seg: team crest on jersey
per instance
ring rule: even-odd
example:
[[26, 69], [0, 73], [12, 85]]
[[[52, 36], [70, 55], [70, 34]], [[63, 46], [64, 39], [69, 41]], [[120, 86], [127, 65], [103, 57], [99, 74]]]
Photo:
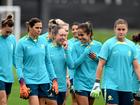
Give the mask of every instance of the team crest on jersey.
[[114, 100], [113, 99], [113, 98], [110, 94], [108, 97], [108, 101]]
[[129, 58], [131, 55], [131, 51], [129, 49], [128, 54]]

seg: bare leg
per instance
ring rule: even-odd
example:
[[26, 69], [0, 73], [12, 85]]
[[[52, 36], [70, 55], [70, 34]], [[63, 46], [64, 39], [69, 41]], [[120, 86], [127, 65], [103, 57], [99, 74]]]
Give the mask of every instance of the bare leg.
[[76, 94], [76, 98], [78, 105], [89, 105], [88, 98], [88, 97]]
[[140, 105], [140, 101], [134, 100], [134, 105]]
[[7, 105], [7, 98], [5, 90], [1, 90], [0, 93], [0, 105]]
[[29, 105], [39, 105], [39, 101], [38, 96], [30, 96], [29, 99]]

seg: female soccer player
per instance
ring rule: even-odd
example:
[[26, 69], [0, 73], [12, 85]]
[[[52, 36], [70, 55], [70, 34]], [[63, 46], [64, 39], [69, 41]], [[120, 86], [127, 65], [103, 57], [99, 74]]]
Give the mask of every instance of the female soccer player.
[[[140, 80], [139, 82], [135, 72], [133, 74], [133, 86], [132, 84], [133, 88], [133, 91], [134, 95], [133, 93], [134, 99], [134, 105], [140, 105], [140, 89], [139, 91], [140, 87]], [[136, 43], [137, 52], [138, 56], [138, 62], [140, 67], [140, 33], [137, 34], [132, 36], [132, 40]]]
[[7, 105], [8, 97], [10, 95], [11, 91], [12, 84], [14, 81], [13, 73], [12, 71], [12, 67], [14, 63], [15, 48], [16, 44], [16, 40], [13, 34], [12, 35], [14, 23], [12, 19], [12, 15], [9, 15], [5, 18], [7, 19], [2, 20], [1, 25], [0, 42], [0, 105]]
[[[15, 56], [16, 66], [17, 72], [20, 83], [20, 97], [23, 98], [28, 98], [29, 95], [29, 104], [32, 105], [44, 105], [47, 97], [47, 105], [57, 105], [56, 101], [52, 100], [51, 100], [48, 98], [50, 86], [51, 79], [53, 84], [52, 86], [53, 90], [57, 93], [58, 93], [58, 89], [57, 84], [56, 77], [52, 64], [50, 60], [50, 57], [48, 52], [48, 48], [43, 38], [37, 37], [40, 35], [42, 28], [42, 23], [40, 19], [36, 18], [31, 18], [27, 24], [28, 28], [28, 33], [26, 36], [26, 38], [20, 40], [17, 46], [16, 51], [16, 58]], [[30, 90], [27, 89], [29, 88]]]
[[93, 40], [92, 39], [93, 32], [93, 28], [91, 24], [92, 23], [87, 22], [85, 23], [83, 23], [78, 26], [78, 33], [79, 39], [80, 41], [74, 44], [73, 47], [72, 51], [72, 55], [74, 62], [74, 66], [75, 70], [74, 75], [73, 81], [74, 79], [74, 86], [75, 94], [78, 105], [93, 105], [94, 99], [95, 98], [90, 97], [90, 93], [92, 89], [92, 85], [95, 81], [95, 77], [96, 69], [98, 62], [98, 54], [101, 48], [101, 43], [97, 41]]
[[[128, 24], [126, 20], [122, 19], [117, 19], [114, 24], [114, 28], [115, 36], [107, 40], [103, 45], [101, 50], [99, 54], [100, 59], [98, 65], [96, 75], [96, 82], [93, 87], [93, 89], [91, 93], [91, 96], [99, 96], [100, 88], [100, 81], [102, 73], [103, 71], [102, 84], [103, 94], [107, 105], [133, 105], [132, 83], [132, 78], [133, 66], [135, 71], [138, 76], [139, 81], [140, 79], [140, 71], [137, 58], [136, 52], [136, 48], [134, 43], [126, 38], [126, 35], [128, 31]], [[104, 72], [103, 70], [104, 67]]]
[[58, 26], [54, 28], [52, 33], [54, 37], [53, 40], [53, 41], [49, 46], [49, 51], [51, 60], [57, 77], [59, 92], [56, 98], [57, 99], [57, 103], [58, 105], [62, 105], [64, 104], [64, 100], [66, 96], [67, 86], [66, 81], [66, 77], [67, 67], [71, 68], [73, 67], [72, 62], [72, 60], [69, 49], [66, 47], [68, 46], [67, 43], [67, 33], [63, 27], [64, 26], [59, 25]]
[[[78, 43], [78, 27], [79, 23], [75, 22], [74, 22], [71, 27], [71, 31], [73, 36], [72, 38], [68, 40], [68, 44], [71, 51], [73, 46], [77, 41]], [[71, 84], [70, 89], [70, 91], [72, 99], [72, 105], [77, 105], [77, 104], [74, 91], [73, 88], [73, 80], [74, 74], [74, 70], [70, 70], [68, 69], [69, 76], [70, 80], [70, 86]]]
[[61, 24], [64, 24], [64, 21], [60, 19], [50, 19], [48, 25], [48, 32], [45, 33], [41, 35], [41, 37], [46, 39], [48, 44], [50, 44], [53, 40], [52, 30], [57, 26]]
[[55, 19], [50, 19], [48, 25], [48, 32], [45, 33], [40, 36], [44, 38], [45, 38], [48, 44], [52, 42], [53, 38], [52, 31], [54, 27], [58, 25], [59, 24], [57, 24]]

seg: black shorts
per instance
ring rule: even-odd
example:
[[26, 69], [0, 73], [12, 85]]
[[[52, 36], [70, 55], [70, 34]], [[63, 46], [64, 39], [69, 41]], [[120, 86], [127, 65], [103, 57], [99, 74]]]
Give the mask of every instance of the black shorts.
[[31, 90], [30, 95], [31, 96], [35, 96], [33, 95], [40, 97], [41, 98], [45, 97], [43, 98], [48, 98], [49, 93], [50, 85], [49, 83], [44, 83], [46, 84], [27, 84], [27, 87], [30, 88], [30, 92]]
[[118, 91], [119, 90], [105, 89], [107, 90], [103, 89], [102, 88], [102, 92], [105, 100], [107, 104], [111, 104], [126, 105], [133, 105], [133, 96], [132, 92]]
[[7, 95], [9, 95], [11, 93], [12, 83], [10, 83], [4, 82], [0, 80], [0, 90], [5, 90]]

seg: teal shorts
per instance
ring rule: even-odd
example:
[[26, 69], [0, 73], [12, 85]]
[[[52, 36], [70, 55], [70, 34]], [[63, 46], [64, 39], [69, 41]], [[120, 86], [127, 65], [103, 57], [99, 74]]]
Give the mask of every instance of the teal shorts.
[[46, 84], [27, 84], [27, 87], [30, 88], [30, 92], [31, 90], [30, 95], [30, 96], [34, 96], [34, 95], [39, 97], [42, 98], [48, 98], [49, 93], [50, 85], [49, 83], [44, 83]]
[[4, 82], [0, 80], [0, 90], [5, 90], [7, 95], [9, 95], [11, 93], [12, 83], [10, 83]]

